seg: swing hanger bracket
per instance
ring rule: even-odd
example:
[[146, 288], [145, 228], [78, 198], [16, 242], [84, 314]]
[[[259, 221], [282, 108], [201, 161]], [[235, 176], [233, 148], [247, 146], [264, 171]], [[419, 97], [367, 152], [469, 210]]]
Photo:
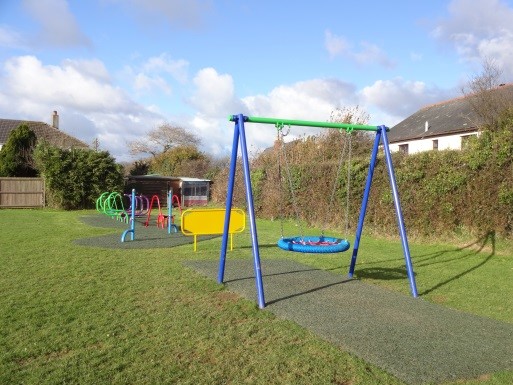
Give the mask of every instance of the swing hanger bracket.
[[347, 134], [352, 134], [353, 130], [354, 132], [354, 127], [350, 126], [343, 128], [339, 128], [338, 127], [339, 131], [343, 132], [341, 131], [346, 131]]
[[281, 137], [283, 137], [287, 136], [290, 132], [290, 125], [288, 125], [288, 128], [286, 132], [284, 132], [284, 130], [285, 124], [282, 122], [277, 122], [276, 121], [275, 126], [277, 130], [279, 136], [281, 133]]

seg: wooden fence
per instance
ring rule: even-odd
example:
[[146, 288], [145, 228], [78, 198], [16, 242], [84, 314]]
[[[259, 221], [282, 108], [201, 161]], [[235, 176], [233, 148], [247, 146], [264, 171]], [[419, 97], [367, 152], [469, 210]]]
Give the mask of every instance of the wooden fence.
[[40, 178], [0, 178], [0, 208], [20, 208], [43, 207], [45, 206], [45, 190], [44, 179]]

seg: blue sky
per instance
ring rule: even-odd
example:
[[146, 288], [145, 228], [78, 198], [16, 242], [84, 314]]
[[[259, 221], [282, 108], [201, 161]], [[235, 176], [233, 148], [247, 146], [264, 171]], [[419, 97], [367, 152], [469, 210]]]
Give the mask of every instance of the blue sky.
[[[333, 109], [358, 106], [370, 115], [370, 124], [393, 126], [423, 106], [461, 95], [461, 87], [480, 71], [484, 59], [493, 60], [503, 71], [504, 82], [510, 82], [513, 74], [513, 0], [391, 1], [363, 0], [356, 2], [321, 0], [313, 2], [249, 0], [0, 0], [0, 117], [51, 122], [52, 111], [59, 111], [61, 129], [89, 144], [98, 137], [101, 149], [107, 150], [120, 161], [132, 161], [126, 143], [139, 138], [165, 122], [183, 127], [201, 137], [201, 150], [216, 156], [230, 154], [233, 126], [227, 120], [228, 115], [242, 113], [252, 116], [327, 121]], [[276, 133], [272, 126], [247, 126], [247, 136], [251, 149], [256, 151], [272, 144]], [[293, 131], [296, 136], [312, 133], [300, 128]]]

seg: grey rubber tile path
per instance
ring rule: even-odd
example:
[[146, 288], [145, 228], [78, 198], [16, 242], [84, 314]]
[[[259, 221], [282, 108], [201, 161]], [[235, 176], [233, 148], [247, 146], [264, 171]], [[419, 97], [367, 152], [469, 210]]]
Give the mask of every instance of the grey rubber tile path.
[[[484, 374], [504, 370], [513, 370], [513, 325], [457, 311], [416, 298], [393, 292], [356, 280], [350, 280], [332, 272], [320, 270], [287, 260], [262, 260], [262, 270], [267, 310], [281, 317], [295, 322], [345, 350], [389, 372], [405, 382], [413, 384], [437, 383], [459, 379], [474, 378]], [[256, 302], [256, 292], [252, 261], [227, 259], [224, 280], [228, 289]], [[185, 261], [186, 265], [208, 277], [217, 279], [218, 261]]]

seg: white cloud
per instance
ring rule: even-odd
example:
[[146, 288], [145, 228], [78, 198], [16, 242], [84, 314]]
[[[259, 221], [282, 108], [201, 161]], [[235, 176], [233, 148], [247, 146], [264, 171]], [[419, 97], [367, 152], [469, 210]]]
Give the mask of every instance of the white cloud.
[[235, 95], [235, 89], [232, 76], [225, 74], [220, 74], [213, 68], [205, 68], [197, 72], [193, 80], [194, 88], [192, 96], [186, 101], [192, 106], [196, 112], [189, 122], [196, 135], [200, 137], [204, 150], [214, 155], [227, 155], [231, 145], [232, 135], [230, 134], [232, 125], [227, 120], [229, 114], [236, 113], [246, 112], [242, 103]]
[[102, 63], [97, 60], [85, 61], [65, 61], [59, 65], [44, 65], [38, 58], [31, 56], [12, 57], [4, 63], [0, 77], [0, 116], [13, 118], [51, 122], [51, 112], [56, 109], [61, 117], [60, 126], [62, 130], [90, 144], [94, 138], [99, 138], [101, 147], [108, 150], [121, 161], [129, 159], [125, 142], [138, 138], [162, 122], [164, 118], [132, 100], [120, 89], [109, 82], [110, 77]]
[[218, 118], [224, 116], [240, 106], [236, 99], [234, 85], [232, 77], [227, 74], [218, 74], [214, 68], [206, 68], [199, 71], [194, 78], [193, 82], [196, 88], [194, 94], [190, 97], [189, 102], [201, 115]]
[[111, 80], [108, 71], [102, 61], [97, 59], [85, 60], [79, 60], [65, 59], [63, 63], [62, 67], [72, 68], [76, 71], [82, 73], [86, 77], [90, 77], [95, 80], [101, 82], [110, 82]]
[[285, 85], [276, 87], [267, 95], [260, 95], [247, 97], [242, 100], [249, 111], [256, 116], [265, 116], [295, 119], [328, 121], [332, 109], [345, 104], [354, 104], [356, 101], [354, 91], [354, 86], [336, 79], [314, 79], [312, 80], [299, 82], [289, 86]]
[[480, 58], [485, 59], [493, 59], [499, 68], [503, 69], [503, 75], [510, 80], [513, 75], [513, 35], [512, 31], [502, 31], [501, 35], [488, 39], [481, 40], [477, 45], [477, 51]]
[[149, 58], [142, 66], [142, 70], [147, 73], [166, 73], [172, 76], [172, 78], [181, 83], [186, 83], [188, 79], [188, 71], [189, 63], [185, 60], [182, 59], [178, 60], [173, 60], [168, 54], [164, 53], [159, 56]]
[[130, 111], [134, 104], [123, 91], [95, 76], [91, 76], [89, 70], [91, 66], [98, 67], [98, 62], [76, 61], [66, 61], [59, 66], [51, 65], [43, 65], [35, 56], [22, 56], [9, 59], [4, 66], [5, 76], [2, 82], [10, 94], [21, 99], [38, 101], [43, 100], [49, 103], [62, 104], [85, 111], [102, 110], [109, 110]]
[[0, 47], [13, 48], [25, 48], [25, 43], [23, 38], [21, 34], [7, 26], [3, 25], [0, 25]]
[[361, 44], [362, 48], [360, 52], [356, 52], [353, 54], [356, 61], [360, 64], [364, 65], [368, 65], [378, 63], [385, 68], [391, 68], [395, 67], [395, 63], [389, 58], [383, 50], [376, 45], [368, 42], [362, 42]]
[[167, 94], [170, 94], [172, 90], [168, 83], [162, 77], [158, 76], [151, 77], [142, 73], [140, 73], [136, 75], [135, 74], [133, 82], [134, 84], [134, 89], [137, 91], [150, 91], [156, 89], [162, 91]]
[[513, 9], [505, 2], [501, 0], [454, 0], [448, 5], [449, 16], [440, 21], [432, 33], [434, 37], [440, 41], [454, 46], [459, 56], [465, 61], [475, 61], [479, 62], [485, 59], [492, 59], [505, 70], [507, 75], [513, 75], [513, 70], [508, 69], [513, 66], [513, 34], [512, 30], [513, 20]]
[[122, 72], [122, 76], [132, 87], [138, 93], [144, 92], [147, 93], [156, 93], [163, 92], [167, 95], [171, 95], [173, 88], [171, 83], [176, 82], [181, 85], [187, 84], [188, 80], [188, 71], [189, 63], [185, 60], [181, 59], [177, 60], [172, 59], [167, 52], [163, 54], [149, 58], [141, 64], [133, 66], [125, 66]]
[[[220, 76], [214, 68], [207, 68], [198, 72], [194, 80], [196, 91], [190, 101], [197, 111], [196, 115], [189, 122], [192, 129], [200, 136], [205, 151], [217, 155], [229, 155], [232, 143], [234, 124], [228, 121], [228, 115], [241, 113], [250, 116], [268, 117], [317, 121], [328, 121], [332, 111], [338, 107], [358, 104], [357, 96], [353, 85], [334, 79], [315, 79], [276, 87], [267, 94], [248, 96], [241, 99], [236, 98], [232, 76], [224, 74]], [[276, 129], [271, 125], [265, 125], [247, 124], [246, 135], [248, 143], [249, 151], [258, 152], [272, 145], [276, 136]], [[316, 133], [319, 129], [304, 127], [295, 127], [288, 140], [304, 135]]]
[[348, 51], [349, 47], [347, 40], [343, 37], [334, 35], [328, 29], [325, 33], [325, 46], [327, 50], [331, 57], [335, 57], [343, 54]]
[[325, 33], [325, 47], [332, 58], [339, 56], [352, 60], [361, 65], [365, 65], [378, 64], [386, 68], [392, 68], [396, 65], [381, 48], [374, 44], [364, 41], [363, 40], [360, 44], [359, 50], [355, 50], [347, 40], [345, 37], [335, 35], [330, 31], [326, 30]]
[[[421, 81], [408, 81], [401, 78], [396, 78], [389, 80], [378, 80], [371, 85], [363, 88], [360, 93], [363, 106], [371, 113], [373, 119], [379, 119], [376, 124], [382, 124], [378, 122], [382, 119], [384, 123], [392, 126], [418, 110], [425, 105], [442, 101], [454, 96], [455, 92], [440, 89], [436, 87], [431, 87]], [[379, 115], [374, 113], [375, 110], [380, 111]]]
[[[276, 87], [265, 94], [251, 95], [240, 98], [236, 95], [234, 81], [231, 75], [218, 73], [214, 68], [205, 68], [197, 72], [192, 81], [194, 88], [188, 101], [194, 112], [188, 115], [163, 117], [156, 106], [144, 107], [133, 100], [120, 88], [111, 83], [111, 76], [100, 60], [66, 60], [58, 65], [46, 65], [34, 56], [12, 57], [4, 63], [0, 77], [0, 116], [45, 121], [50, 122], [51, 111], [58, 110], [61, 117], [61, 129], [89, 144], [98, 137], [101, 149], [108, 149], [119, 161], [130, 160], [126, 146], [127, 142], [140, 138], [164, 121], [174, 121], [195, 133], [201, 139], [202, 150], [214, 155], [228, 155], [231, 149], [233, 134], [233, 123], [228, 121], [228, 115], [240, 113], [251, 116], [318, 121], [327, 121], [335, 108], [358, 106], [371, 114], [371, 122], [392, 124], [414, 112], [424, 104], [441, 101], [446, 98], [443, 91], [420, 82], [406, 81], [400, 78], [378, 81], [358, 92], [353, 84], [336, 79], [314, 79]], [[270, 125], [247, 124], [246, 134], [250, 151], [259, 151], [272, 145], [276, 136], [276, 129]], [[320, 129], [294, 127], [288, 139], [318, 133]], [[144, 78], [141, 74], [139, 87], [158, 87], [158, 77]], [[148, 70], [162, 68], [158, 61], [148, 61]], [[165, 91], [167, 83], [163, 81], [160, 87]]]
[[[286, 85], [275, 87], [268, 95], [259, 95], [246, 97], [242, 99], [250, 116], [266, 117], [315, 121], [322, 122], [328, 121], [333, 110], [338, 107], [358, 105], [358, 99], [353, 85], [334, 79], [314, 79], [296, 83], [292, 85]], [[260, 125], [260, 127], [247, 130], [248, 141], [252, 143], [255, 150], [260, 150], [272, 145], [276, 137], [276, 130], [271, 125]], [[294, 127], [289, 136], [288, 141], [303, 135], [317, 134], [321, 129], [306, 127]]]
[[38, 45], [41, 44], [60, 47], [87, 46], [91, 44], [87, 36], [83, 34], [74, 16], [70, 11], [66, 0], [47, 0], [43, 1], [37, 0], [23, 0], [23, 4], [29, 13], [39, 24], [41, 29], [35, 38]]

